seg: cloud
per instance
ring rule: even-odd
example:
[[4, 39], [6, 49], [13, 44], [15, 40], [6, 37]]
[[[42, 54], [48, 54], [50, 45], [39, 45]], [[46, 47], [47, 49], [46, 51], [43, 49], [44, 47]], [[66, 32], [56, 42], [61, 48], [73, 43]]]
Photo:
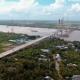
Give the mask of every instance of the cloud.
[[[38, 2], [37, 0], [20, 0], [19, 2], [18, 1], [17, 2], [16, 1], [14, 3], [13, 2], [11, 3], [11, 0], [9, 4], [9, 1], [5, 1], [5, 0], [0, 0], [0, 13], [6, 13], [7, 12], [7, 13], [12, 11], [21, 12], [21, 11], [25, 12], [26, 11], [27, 12], [29, 10], [29, 11], [32, 10], [33, 12], [35, 11], [35, 14], [37, 11], [41, 10], [42, 13], [46, 13], [47, 12], [48, 15], [51, 12], [62, 7], [64, 3], [64, 0], [55, 0], [55, 3], [52, 3], [50, 5], [47, 5], [47, 6], [42, 6]], [[38, 10], [38, 9], [40, 9]], [[35, 10], [33, 11], [33, 10]]]
[[44, 7], [43, 10], [45, 13], [49, 14], [54, 13], [54, 11], [59, 9], [63, 7], [64, 5], [64, 0], [55, 0], [55, 3], [53, 3], [49, 5]]
[[54, 0], [56, 1], [48, 5], [43, 6], [45, 5], [40, 5], [38, 1], [33, 5], [31, 11], [30, 12], [34, 15], [42, 15], [47, 16], [53, 14], [55, 14], [53, 13], [59, 9], [61, 9], [64, 5], [64, 0]]
[[13, 11], [20, 11], [27, 10], [32, 6], [35, 1], [36, 0], [21, 0], [18, 2], [16, 2], [12, 3], [14, 2], [10, 3], [4, 0], [0, 0], [0, 13], [3, 13]]
[[15, 18], [16, 19], [17, 18], [30, 19], [28, 18], [32, 19], [30, 18], [37, 19], [35, 18], [42, 19], [47, 19], [45, 18], [49, 19], [53, 19], [54, 17], [54, 19], [62, 17], [66, 17], [74, 15], [77, 15], [74, 13], [79, 13], [80, 11], [80, 3], [73, 3], [66, 5], [65, 6], [65, 1], [67, 0], [55, 0], [55, 2], [53, 1], [54, 2], [47, 5], [41, 5], [38, 0], [26, 0], [12, 1], [9, 2], [9, 0], [0, 0], [0, 15], [2, 15], [2, 14], [7, 16], [12, 19]]
[[80, 4], [78, 3], [74, 4], [73, 4], [70, 9], [70, 11], [79, 12], [80, 12]]
[[76, 4], [73, 4], [68, 7], [67, 8], [64, 14], [64, 17], [73, 16], [75, 16], [76, 14], [76, 16], [80, 14], [80, 4], [78, 3], [74, 3]]

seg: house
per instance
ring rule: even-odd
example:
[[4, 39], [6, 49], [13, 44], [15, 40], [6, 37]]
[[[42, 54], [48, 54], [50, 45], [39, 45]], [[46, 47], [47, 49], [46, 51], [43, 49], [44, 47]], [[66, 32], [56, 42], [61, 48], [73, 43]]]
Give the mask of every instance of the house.
[[66, 65], [69, 67], [77, 67], [79, 65], [76, 64], [70, 63]]
[[40, 50], [44, 53], [49, 53], [51, 51], [48, 49], [42, 49]]
[[46, 58], [38, 58], [39, 61], [48, 61], [48, 59]]
[[46, 76], [45, 78], [44, 76], [44, 80], [55, 80], [49, 76]]
[[41, 54], [40, 57], [41, 57], [45, 58], [46, 56]]
[[60, 54], [56, 54], [55, 57], [56, 60], [60, 62], [61, 60]]
[[16, 43], [16, 40], [9, 40], [9, 42]]
[[55, 47], [58, 49], [63, 50], [67, 50], [69, 48], [67, 46], [63, 45], [59, 46], [61, 45]]
[[39, 58], [37, 59], [40, 61], [48, 61], [48, 60], [47, 56], [46, 56], [42, 54], [41, 54]]
[[72, 80], [80, 80], [80, 75], [73, 75], [72, 78]]
[[75, 48], [74, 44], [72, 43], [68, 43], [68, 46], [72, 46], [70, 47]]
[[68, 43], [68, 46], [71, 46], [69, 45], [74, 46], [74, 44], [72, 43]]
[[8, 41], [10, 42], [18, 44], [21, 44], [26, 43], [26, 40], [22, 38], [19, 39], [11, 40]]

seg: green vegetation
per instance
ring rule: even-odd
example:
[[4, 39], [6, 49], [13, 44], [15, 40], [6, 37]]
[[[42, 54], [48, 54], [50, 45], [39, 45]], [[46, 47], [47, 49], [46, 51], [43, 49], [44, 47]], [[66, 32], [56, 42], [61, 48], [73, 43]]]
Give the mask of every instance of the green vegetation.
[[17, 34], [5, 33], [0, 32], [0, 53], [6, 50], [6, 48], [10, 47], [12, 45], [14, 45], [8, 41], [11, 39], [15, 39], [21, 35]]
[[[46, 76], [49, 76], [55, 80], [67, 80], [66, 77], [71, 77], [76, 74], [80, 74], [80, 50], [79, 52], [80, 47], [79, 46], [80, 42], [67, 42], [63, 40], [56, 38], [52, 38], [54, 39], [48, 39], [43, 41], [38, 44], [34, 45], [31, 47], [27, 49], [22, 50], [14, 54], [14, 55], [3, 58], [0, 61], [0, 80], [44, 80], [45, 75]], [[60, 64], [60, 76], [58, 73], [56, 69], [55, 68], [55, 59], [54, 61], [53, 56], [56, 54], [60, 54], [62, 60], [61, 61], [59, 64]], [[39, 60], [40, 56], [44, 54], [41, 50], [42, 49], [46, 49], [50, 50], [50, 52], [46, 54], [45, 53], [46, 57], [47, 60], [43, 60], [41, 61]], [[63, 46], [61, 45], [65, 45], [69, 48], [67, 49], [61, 49], [55, 47], [57, 46]], [[71, 65], [69, 67], [68, 64], [71, 64], [70, 63], [78, 65], [76, 66]]]
[[[0, 32], [0, 53], [1, 53], [16, 46], [24, 43], [29, 40], [33, 40], [37, 38], [38, 37], [40, 36], [29, 36], [25, 34], [22, 35], [22, 34], [8, 33], [6, 33]], [[10, 40], [11, 40], [11, 41], [10, 42]]]

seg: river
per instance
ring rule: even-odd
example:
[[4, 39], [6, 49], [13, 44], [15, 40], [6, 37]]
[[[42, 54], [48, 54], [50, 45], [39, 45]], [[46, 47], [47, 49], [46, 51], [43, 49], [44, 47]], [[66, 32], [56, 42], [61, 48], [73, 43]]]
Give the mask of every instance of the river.
[[65, 37], [62, 39], [69, 41], [80, 41], [80, 31], [78, 30], [76, 30], [74, 31], [69, 34], [69, 37]]

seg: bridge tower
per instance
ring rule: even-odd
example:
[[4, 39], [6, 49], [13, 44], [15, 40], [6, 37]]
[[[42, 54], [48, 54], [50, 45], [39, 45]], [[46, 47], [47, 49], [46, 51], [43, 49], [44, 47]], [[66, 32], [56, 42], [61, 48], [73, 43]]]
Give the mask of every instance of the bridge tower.
[[68, 37], [69, 33], [69, 29], [68, 28], [64, 23], [64, 19], [62, 18], [63, 19], [59, 19], [58, 22], [58, 27], [59, 29], [58, 30], [59, 36], [64, 37]]
[[57, 25], [58, 30], [56, 34], [58, 36], [62, 36], [63, 34], [63, 30], [64, 26], [63, 23], [63, 19], [59, 19]]

